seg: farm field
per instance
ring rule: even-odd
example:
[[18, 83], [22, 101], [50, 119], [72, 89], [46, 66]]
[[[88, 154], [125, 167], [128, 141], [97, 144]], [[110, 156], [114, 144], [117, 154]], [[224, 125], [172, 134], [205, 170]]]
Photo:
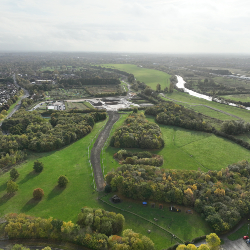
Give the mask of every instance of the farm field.
[[[159, 203], [155, 202], [155, 208], [151, 208], [151, 202], [149, 201], [146, 207], [142, 206], [142, 202], [129, 199], [122, 196], [118, 194], [122, 201], [122, 203], [114, 204], [109, 201], [113, 194], [110, 194], [102, 198], [102, 199], [112, 205], [120, 209], [124, 209], [130, 212], [132, 212], [145, 218], [168, 230], [173, 234], [178, 236], [181, 239], [185, 241], [191, 240], [196, 237], [211, 233], [211, 230], [201, 217], [200, 215], [195, 212], [192, 214], [187, 214], [185, 211], [191, 208], [176, 206], [183, 211], [179, 213], [169, 211], [170, 204], [164, 203], [160, 203], [163, 205], [163, 209], [159, 209]], [[150, 223], [145, 221], [144, 225], [140, 224], [140, 221], [138, 217], [127, 212], [122, 212], [135, 221], [139, 230], [144, 234], [150, 237], [156, 244], [156, 249], [166, 249], [167, 247], [176, 243], [176, 239], [173, 239], [171, 244], [171, 235], [165, 231], [161, 230], [156, 226]], [[159, 220], [156, 222], [154, 221], [154, 217]], [[147, 233], [148, 230], [152, 230], [150, 234]], [[121, 211], [117, 209], [117, 212]]]
[[129, 73], [134, 74], [135, 78], [140, 81], [151, 87], [151, 88], [155, 90], [158, 83], [161, 84], [161, 88], [163, 89], [167, 86], [168, 88], [170, 84], [170, 79], [169, 81], [170, 76], [169, 74], [159, 71], [151, 69], [143, 68], [135, 66], [137, 65], [127, 64], [104, 64], [99, 66], [114, 68], [125, 71]]

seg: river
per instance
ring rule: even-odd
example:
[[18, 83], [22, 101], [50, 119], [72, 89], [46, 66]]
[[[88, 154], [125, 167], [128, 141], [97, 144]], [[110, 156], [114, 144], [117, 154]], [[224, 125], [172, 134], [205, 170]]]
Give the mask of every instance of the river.
[[[214, 98], [213, 98], [210, 96], [209, 96], [195, 92], [195, 91], [187, 89], [186, 87], [185, 89], [185, 83], [186, 83], [182, 77], [177, 75], [176, 75], [178, 82], [176, 84], [177, 87], [183, 89], [184, 91], [185, 92], [190, 94], [188, 95], [194, 96], [199, 98], [204, 99], [208, 101], [214, 101], [220, 103], [222, 103], [222, 101], [218, 99]], [[237, 105], [233, 103], [225, 102], [227, 103], [223, 102], [223, 104], [227, 104], [228, 105], [237, 107], [239, 105]], [[240, 106], [248, 110], [250, 110], [250, 107], [246, 107], [242, 105]]]

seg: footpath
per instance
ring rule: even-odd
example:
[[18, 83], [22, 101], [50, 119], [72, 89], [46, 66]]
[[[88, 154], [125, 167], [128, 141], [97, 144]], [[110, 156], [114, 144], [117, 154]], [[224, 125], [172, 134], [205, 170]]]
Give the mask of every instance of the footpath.
[[120, 117], [118, 113], [113, 111], [108, 111], [109, 119], [104, 128], [99, 135], [95, 142], [93, 147], [91, 151], [91, 157], [90, 155], [91, 162], [93, 169], [96, 186], [97, 191], [103, 191], [105, 186], [105, 183], [102, 170], [101, 167], [101, 161], [100, 159], [101, 151], [105, 143], [109, 136], [110, 131], [112, 128], [114, 124], [119, 118]]

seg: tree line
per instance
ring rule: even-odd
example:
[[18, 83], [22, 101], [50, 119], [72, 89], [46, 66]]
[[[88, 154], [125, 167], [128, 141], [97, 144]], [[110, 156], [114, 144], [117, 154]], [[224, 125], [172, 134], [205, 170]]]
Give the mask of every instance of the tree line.
[[125, 220], [123, 215], [112, 212], [109, 212], [102, 209], [95, 209], [84, 207], [78, 217], [78, 222], [75, 224], [70, 221], [68, 222], [53, 218], [45, 219], [39, 217], [35, 217], [23, 214], [18, 214], [12, 213], [5, 216], [7, 222], [4, 227], [5, 234], [9, 236], [10, 239], [23, 238], [44, 238], [56, 240], [62, 240], [78, 244], [93, 249], [97, 250], [101, 249], [106, 250], [115, 250], [119, 249], [124, 250], [131, 250], [135, 249], [140, 250], [154, 250], [154, 244], [148, 237], [134, 232], [130, 229], [127, 229], [122, 232], [122, 237], [111, 233], [121, 233]]
[[118, 168], [114, 171], [107, 174], [106, 179], [107, 184], [111, 186], [112, 191], [117, 191], [126, 197], [138, 200], [149, 200], [162, 202], [175, 203], [180, 205], [191, 206], [199, 213], [216, 232], [224, 232], [233, 228], [245, 215], [249, 214], [250, 208], [250, 191], [249, 193], [250, 184], [249, 180], [250, 174], [250, 165], [246, 160], [232, 165], [220, 171], [208, 171], [208, 172], [189, 170], [175, 170], [163, 169], [153, 166], [137, 165], [125, 164]]

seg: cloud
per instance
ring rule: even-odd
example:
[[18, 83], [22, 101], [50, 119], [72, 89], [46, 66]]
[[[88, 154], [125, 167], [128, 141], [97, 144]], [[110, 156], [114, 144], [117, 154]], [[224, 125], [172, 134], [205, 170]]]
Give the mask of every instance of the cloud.
[[27, 50], [98, 51], [165, 52], [221, 52], [250, 53], [248, 32], [250, 23], [250, 2], [243, 0], [219, 0], [206, 0], [202, 1], [196, 0], [108, 0], [70, 0], [45, 0], [41, 1], [35, 0], [0, 0], [0, 50]]

